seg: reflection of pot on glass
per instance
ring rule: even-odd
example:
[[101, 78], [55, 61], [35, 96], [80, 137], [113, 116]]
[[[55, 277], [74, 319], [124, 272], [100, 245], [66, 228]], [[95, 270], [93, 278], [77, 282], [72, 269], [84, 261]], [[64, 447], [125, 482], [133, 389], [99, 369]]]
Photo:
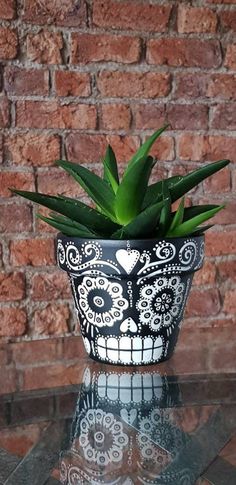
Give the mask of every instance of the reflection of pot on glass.
[[167, 378], [156, 372], [112, 371], [94, 371], [92, 367], [87, 367], [84, 374], [84, 378], [73, 421], [72, 427], [70, 448], [69, 452], [64, 453], [61, 464], [61, 482], [66, 485], [77, 485], [85, 483], [96, 484], [102, 483], [109, 484], [129, 485], [143, 482], [147, 476], [153, 482], [151, 476], [157, 477], [185, 443], [185, 434], [175, 425], [172, 407], [180, 405], [180, 393], [176, 380]]

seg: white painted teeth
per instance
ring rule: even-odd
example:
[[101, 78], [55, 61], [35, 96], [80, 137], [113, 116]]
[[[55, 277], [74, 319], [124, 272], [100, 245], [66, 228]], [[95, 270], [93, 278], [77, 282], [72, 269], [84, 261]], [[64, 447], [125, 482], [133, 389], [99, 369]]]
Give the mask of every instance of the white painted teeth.
[[163, 347], [162, 338], [158, 337], [154, 339], [148, 336], [143, 338], [139, 337], [131, 337], [125, 336], [117, 338], [111, 337], [106, 338], [101, 336], [97, 340], [97, 351], [101, 359], [109, 361], [113, 363], [118, 363], [129, 364], [131, 363], [138, 364], [161, 360]]
[[98, 396], [103, 399], [106, 398], [113, 402], [119, 401], [124, 404], [133, 403], [140, 403], [143, 401], [149, 402], [153, 399], [161, 399], [163, 391], [163, 382], [161, 376], [156, 373], [147, 373], [143, 374], [127, 373], [122, 374], [114, 373], [108, 375], [103, 373], [98, 376], [97, 387]]

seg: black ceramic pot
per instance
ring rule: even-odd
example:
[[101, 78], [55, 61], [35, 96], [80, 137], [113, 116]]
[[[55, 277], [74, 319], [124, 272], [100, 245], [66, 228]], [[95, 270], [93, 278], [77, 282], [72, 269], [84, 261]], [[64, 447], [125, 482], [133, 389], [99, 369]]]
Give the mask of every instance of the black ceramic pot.
[[57, 256], [59, 267], [68, 273], [70, 280], [76, 308], [79, 317], [84, 344], [88, 353], [94, 360], [121, 365], [140, 365], [160, 362], [167, 359], [172, 355], [177, 339], [187, 298], [191, 285], [194, 272], [202, 267], [204, 255], [204, 236], [195, 237], [140, 240], [92, 240], [69, 237], [59, 234], [57, 240]]

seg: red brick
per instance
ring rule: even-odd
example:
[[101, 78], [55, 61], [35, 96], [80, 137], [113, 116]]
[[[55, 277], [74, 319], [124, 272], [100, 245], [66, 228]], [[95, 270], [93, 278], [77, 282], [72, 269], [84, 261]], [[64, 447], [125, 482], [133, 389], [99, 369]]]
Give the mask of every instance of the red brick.
[[234, 314], [236, 313], [236, 289], [228, 289], [225, 294], [224, 301], [223, 310], [225, 313]]
[[104, 61], [109, 61], [127, 63], [131, 63], [138, 62], [140, 56], [141, 44], [139, 39], [133, 37], [112, 35], [94, 34], [84, 34], [72, 33], [71, 39], [71, 63], [74, 64]]
[[12, 95], [47, 95], [49, 91], [49, 74], [47, 70], [37, 69], [27, 69], [21, 68], [14, 66], [7, 66], [5, 70], [5, 87], [7, 92]]
[[220, 104], [216, 106], [213, 108], [212, 117], [211, 127], [217, 129], [236, 130], [236, 103], [232, 103], [230, 104]]
[[109, 27], [117, 29], [124, 29], [159, 32], [164, 32], [168, 29], [168, 24], [171, 11], [171, 6], [163, 6], [153, 5], [149, 3], [147, 4], [141, 4], [135, 1], [131, 3], [126, 1], [121, 3], [113, 0], [95, 0], [93, 4], [93, 25], [101, 27]]
[[220, 4], [236, 4], [236, 0], [206, 0], [209, 2], [207, 3]]
[[203, 129], [208, 127], [208, 107], [202, 104], [198, 105], [194, 104], [181, 104], [177, 105], [173, 104], [169, 104], [167, 107], [167, 117], [172, 129], [179, 130], [188, 129]]
[[0, 309], [0, 337], [10, 337], [19, 336], [23, 335], [26, 331], [27, 319], [26, 312], [24, 309], [9, 307], [3, 307], [3, 305]]
[[[0, 372], [0, 395], [16, 392], [17, 388], [17, 373], [15, 369], [9, 366], [5, 366], [7, 367], [4, 367], [4, 372]], [[2, 433], [3, 429], [2, 431], [1, 429], [1, 435]], [[7, 378], [6, 380], [6, 376], [7, 374]], [[2, 439], [1, 442], [2, 444]]]
[[96, 129], [96, 108], [94, 105], [80, 104], [63, 104], [55, 100], [51, 101], [17, 101], [16, 114], [17, 126], [24, 127], [39, 128], [80, 129]]
[[236, 32], [236, 12], [231, 10], [225, 11], [227, 10], [224, 10], [219, 12], [219, 16], [222, 28], [223, 28], [224, 32], [227, 32], [231, 30], [234, 32]]
[[155, 130], [159, 127], [163, 126], [166, 121], [166, 116], [165, 105], [142, 104], [140, 105], [136, 105], [134, 109], [134, 113], [135, 127], [142, 130], [151, 129]]
[[130, 159], [137, 149], [139, 145], [138, 137], [130, 136], [119, 136], [111, 135], [107, 136], [103, 135], [71, 134], [66, 137], [66, 148], [68, 157], [71, 161], [78, 162], [94, 162], [100, 160], [104, 156], [107, 144], [111, 144], [116, 154], [118, 161], [124, 162]]
[[0, 163], [2, 163], [3, 159], [3, 137], [4, 136], [0, 135]]
[[236, 161], [235, 157], [236, 149], [236, 141], [234, 137], [219, 135], [216, 136], [212, 135], [209, 136], [188, 134], [181, 134], [177, 141], [179, 157], [184, 160], [189, 160], [204, 161], [202, 160], [216, 161], [217, 159], [221, 159], [228, 158], [233, 161]]
[[68, 332], [69, 328], [69, 322], [70, 314], [68, 305], [62, 304], [49, 304], [43, 309], [39, 309], [35, 311], [34, 318], [34, 325], [35, 331], [37, 335], [60, 335]]
[[178, 73], [175, 78], [176, 82], [176, 86], [174, 96], [176, 98], [189, 98], [189, 99], [201, 97], [207, 97], [211, 98], [218, 97], [224, 99], [235, 99], [236, 77], [235, 75], [227, 74], [215, 74], [211, 75], [192, 73]]
[[1, 433], [1, 444], [4, 449], [8, 452], [18, 457], [24, 457], [30, 450], [33, 446], [37, 444], [41, 436], [44, 429], [48, 423], [40, 423], [32, 424], [26, 423], [28, 425], [16, 426], [9, 428], [5, 428]]
[[1, 243], [0, 246], [0, 269], [3, 265], [3, 249]]
[[185, 315], [186, 317], [193, 316], [210, 316], [215, 315], [219, 313], [221, 307], [220, 302], [219, 292], [217, 289], [199, 290], [193, 288], [190, 293], [186, 308]]
[[41, 367], [26, 368], [23, 373], [23, 389], [27, 390], [36, 389], [52, 388], [75, 384], [81, 384], [83, 375], [83, 367], [81, 361], [75, 364], [59, 363], [52, 365], [39, 366]]
[[31, 282], [31, 286], [32, 298], [35, 300], [49, 301], [64, 298], [71, 298], [71, 294], [69, 282], [68, 278], [66, 274], [60, 271], [55, 271], [52, 273], [42, 273], [33, 275]]
[[1, 96], [0, 99], [0, 128], [5, 128], [9, 126], [10, 120], [10, 104], [6, 96]]
[[15, 18], [15, 9], [16, 5], [15, 4], [15, 0], [0, 0], [0, 18], [6, 20], [10, 20], [14, 18]]
[[6, 60], [15, 58], [17, 54], [18, 44], [18, 40], [16, 31], [8, 28], [2, 27], [0, 27], [0, 59], [2, 59]]
[[225, 61], [224, 63], [225, 67], [230, 68], [228, 69], [236, 70], [236, 44], [230, 44], [232, 45], [228, 45], [226, 50]]
[[147, 62], [150, 64], [164, 65], [193, 67], [212, 68], [220, 67], [221, 62], [221, 54], [219, 42], [215, 40], [203, 40], [188, 38], [189, 39], [172, 38], [167, 39], [151, 39], [147, 45]]
[[17, 233], [27, 231], [32, 231], [32, 218], [31, 209], [29, 205], [25, 204], [17, 204], [13, 203], [11, 204], [1, 205], [0, 218], [0, 232], [5, 233], [11, 233], [13, 232]]
[[163, 136], [158, 139], [158, 140], [154, 145], [150, 152], [150, 154], [159, 160], [161, 160], [172, 161], [175, 157], [174, 143], [174, 139], [172, 137], [168, 136]]
[[[236, 210], [236, 202], [234, 201], [229, 201], [225, 200], [221, 197], [220, 201], [217, 200], [216, 203], [222, 204], [221, 203], [225, 204], [225, 208], [220, 211], [220, 212], [216, 214], [212, 220], [214, 224], [219, 224], [224, 225], [231, 224], [235, 224], [236, 216], [235, 218]], [[211, 203], [213, 203], [212, 199], [211, 199], [206, 202]]]
[[177, 25], [179, 33], [212, 33], [216, 32], [217, 24], [217, 17], [216, 13], [212, 10], [208, 8], [194, 8], [187, 6], [183, 5], [179, 5], [178, 10], [178, 14]]
[[217, 269], [219, 276], [220, 281], [223, 282], [227, 281], [232, 282], [236, 282], [236, 260], [231, 260], [227, 261], [223, 261], [218, 263], [217, 265]]
[[63, 339], [63, 356], [65, 360], [69, 360], [78, 359], [78, 357], [82, 359], [87, 357], [87, 353], [85, 350], [82, 338], [81, 336], [70, 336], [72, 337], [67, 337]]
[[223, 192], [228, 192], [231, 190], [231, 186], [230, 181], [231, 183], [230, 171], [228, 167], [225, 167], [224, 169], [216, 173], [211, 177], [207, 179], [203, 182], [204, 190], [206, 194], [211, 193], [217, 193], [221, 194]]
[[22, 266], [26, 265], [35, 266], [42, 266], [53, 265], [55, 264], [54, 247], [54, 241], [51, 239], [22, 239], [20, 240], [11, 241], [10, 246], [10, 256], [11, 264], [15, 266]]
[[153, 98], [165, 96], [169, 94], [171, 86], [170, 85], [170, 75], [166, 73], [140, 72], [129, 72], [107, 71], [102, 71], [98, 77], [97, 82], [99, 91], [102, 96], [125, 97], [137, 98], [141, 97], [148, 98]]
[[190, 99], [194, 98], [203, 97], [206, 95], [207, 87], [209, 79], [209, 74], [195, 73], [181, 72], [175, 74], [175, 87], [174, 98], [181, 98]]
[[62, 3], [58, 0], [55, 3], [55, 0], [36, 0], [33, 2], [30, 0], [25, 0], [24, 5], [24, 10], [22, 16], [23, 21], [35, 24], [42, 25], [51, 24], [64, 26], [69, 27], [81, 27], [86, 25], [86, 18], [87, 14], [86, 9], [86, 4], [85, 0], [66, 0]]
[[131, 122], [131, 114], [130, 109], [128, 105], [120, 104], [105, 104], [101, 106], [101, 124], [103, 129], [110, 130], [129, 130]]
[[0, 272], [0, 301], [9, 301], [14, 300], [12, 301], [24, 299], [25, 294], [25, 279], [23, 273], [16, 273], [18, 272], [10, 273], [6, 273]]
[[31, 61], [36, 62], [40, 64], [61, 64], [62, 60], [63, 38], [61, 32], [51, 32], [43, 30], [36, 34], [28, 34], [26, 41], [26, 48], [27, 58]]
[[54, 168], [54, 169], [42, 171], [38, 174], [38, 188], [39, 192], [46, 193], [53, 195], [57, 195], [58, 193], [70, 196], [78, 197], [83, 194], [83, 190], [78, 183], [74, 180], [72, 176], [67, 173], [60, 168]]
[[33, 174], [29, 173], [19, 172], [12, 172], [9, 171], [5, 172], [1, 172], [0, 175], [0, 196], [5, 197], [11, 197], [14, 195], [9, 191], [9, 187], [10, 187], [22, 190], [33, 190], [35, 189], [34, 178]]
[[31, 364], [37, 364], [41, 363], [46, 362], [50, 363], [57, 360], [61, 358], [58, 348], [58, 339], [47, 339], [43, 340], [13, 343], [9, 344], [12, 352], [12, 360], [17, 368], [20, 366], [28, 366]]
[[209, 285], [214, 285], [214, 284], [216, 280], [216, 264], [206, 260], [201, 270], [195, 272], [193, 282], [194, 286]]
[[219, 97], [223, 99], [236, 99], [236, 75], [224, 74], [215, 74], [217, 75], [212, 75], [211, 79], [209, 83], [206, 95], [211, 98], [215, 97]]
[[56, 135], [51, 135], [37, 134], [31, 132], [27, 133], [21, 133], [10, 135], [5, 137], [5, 143], [4, 147], [5, 151], [5, 158], [14, 164], [25, 166], [48, 166], [53, 165], [55, 160], [60, 158], [60, 138]]
[[91, 94], [90, 76], [88, 73], [84, 73], [64, 71], [55, 71], [55, 89], [58, 96], [75, 96], [86, 97]]
[[236, 231], [232, 230], [233, 231], [220, 230], [219, 232], [213, 231], [206, 231], [206, 256], [216, 256], [225, 255], [236, 254]]

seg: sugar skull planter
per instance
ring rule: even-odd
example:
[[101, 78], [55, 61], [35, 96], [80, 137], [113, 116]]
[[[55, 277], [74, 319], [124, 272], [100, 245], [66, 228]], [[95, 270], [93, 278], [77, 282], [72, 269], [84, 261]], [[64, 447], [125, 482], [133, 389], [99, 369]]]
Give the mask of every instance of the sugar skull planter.
[[202, 266], [204, 254], [204, 236], [197, 237], [139, 240], [89, 240], [69, 237], [59, 234], [57, 241], [57, 257], [60, 268], [66, 271], [69, 276], [76, 309], [79, 317], [84, 344], [89, 356], [95, 360], [117, 365], [140, 365], [160, 362], [169, 358], [174, 350], [194, 272]]

